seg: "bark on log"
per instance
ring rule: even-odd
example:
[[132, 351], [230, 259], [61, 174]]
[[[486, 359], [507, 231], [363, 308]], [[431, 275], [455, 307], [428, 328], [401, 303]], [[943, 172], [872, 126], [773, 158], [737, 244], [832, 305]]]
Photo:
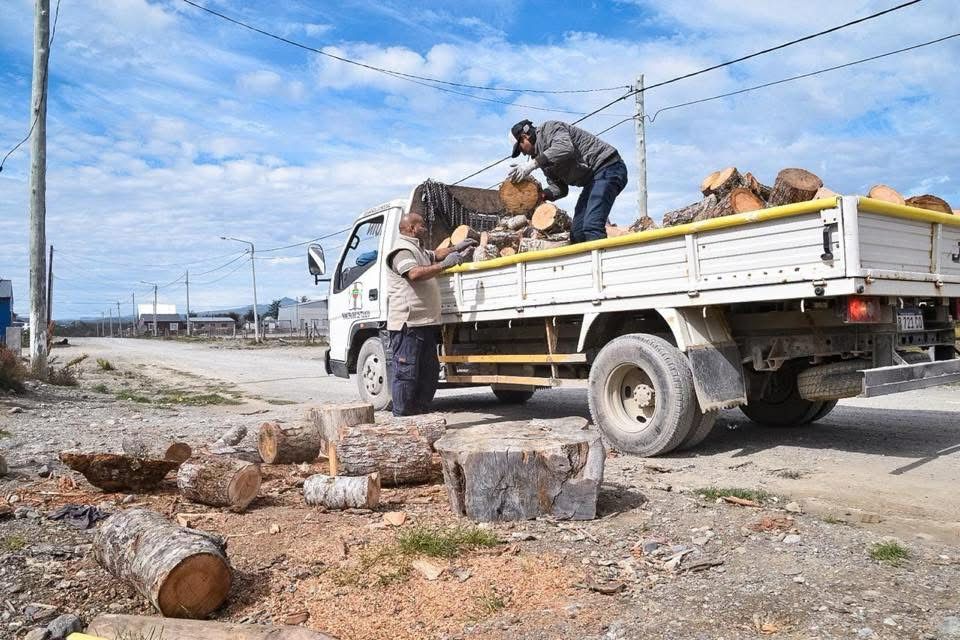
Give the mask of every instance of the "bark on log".
[[521, 237], [519, 232], [506, 230], [508, 231], [491, 231], [487, 233], [487, 242], [482, 244], [494, 245], [498, 251], [506, 247], [518, 248]]
[[533, 211], [540, 199], [542, 188], [539, 182], [531, 177], [517, 183], [507, 180], [501, 183], [499, 189], [499, 198], [506, 212], [514, 215], [519, 214], [528, 215]]
[[140, 458], [123, 454], [105, 453], [83, 453], [76, 451], [65, 451], [60, 453], [60, 460], [68, 467], [80, 473], [94, 486], [106, 492], [115, 492], [131, 490], [138, 491], [148, 491], [156, 488], [169, 472], [178, 468], [181, 463], [177, 461], [160, 459]]
[[658, 226], [654, 220], [649, 216], [641, 216], [628, 228], [629, 232], [638, 232], [658, 228]]
[[375, 422], [373, 404], [358, 402], [350, 403], [328, 404], [312, 407], [309, 411], [309, 417], [315, 426], [324, 443], [336, 442], [339, 427], [361, 424], [367, 424]]
[[422, 483], [430, 481], [433, 475], [431, 444], [415, 427], [402, 424], [365, 424], [339, 428], [336, 450], [341, 472], [345, 475], [366, 475], [378, 472], [382, 486]]
[[432, 447], [438, 439], [445, 435], [447, 422], [443, 416], [437, 413], [431, 413], [412, 416], [391, 416], [385, 420], [378, 424], [385, 426], [398, 426], [407, 429], [413, 429], [418, 434], [427, 440]]
[[764, 207], [763, 201], [755, 194], [746, 188], [738, 187], [733, 190], [724, 197], [714, 208], [701, 211], [693, 220], [697, 221], [758, 210]]
[[522, 520], [547, 515], [562, 519], [591, 519], [595, 517], [597, 499], [603, 476], [605, 453], [599, 433], [564, 419], [529, 422], [510, 422], [453, 430], [435, 444], [442, 460], [444, 479], [453, 512], [478, 521]]
[[526, 215], [521, 214], [510, 217], [503, 220], [503, 225], [505, 229], [512, 231], [518, 231], [529, 225], [529, 220]]
[[451, 237], [446, 237], [448, 238], [443, 239], [440, 243], [435, 249], [438, 250], [449, 248], [452, 246]]
[[237, 446], [247, 436], [247, 427], [245, 426], [242, 425], [233, 427], [221, 435], [214, 444], [216, 446]]
[[926, 195], [914, 196], [906, 199], [905, 205], [920, 208], [928, 210], [952, 215], [953, 212], [949, 204], [944, 200], [935, 195], [925, 194]]
[[888, 185], [882, 184], [876, 184], [868, 192], [868, 197], [874, 199], [901, 205], [905, 205], [905, 199], [900, 193]]
[[305, 502], [309, 505], [315, 506], [319, 505], [332, 509], [361, 508], [374, 509], [379, 505], [380, 489], [380, 481], [377, 473], [351, 477], [345, 476], [335, 477], [319, 474], [308, 477], [304, 482], [303, 489]]
[[308, 422], [289, 425], [272, 422], [265, 422], [260, 427], [258, 438], [258, 449], [263, 462], [270, 464], [283, 464], [313, 462], [318, 457], [320, 449], [320, 435], [313, 422]]
[[716, 195], [718, 200], [721, 200], [735, 188], [743, 187], [745, 183], [743, 177], [739, 172], [736, 167], [728, 167], [718, 172], [708, 186], [705, 196]]
[[520, 243], [518, 252], [522, 253], [538, 251], [570, 245], [569, 240], [563, 241], [554, 241], [538, 238], [523, 238]]
[[472, 259], [473, 262], [480, 262], [498, 257], [498, 250], [496, 246], [491, 244], [481, 245], [474, 248]]
[[818, 189], [823, 186], [822, 180], [814, 174], [806, 170], [798, 168], [788, 168], [780, 171], [777, 176], [767, 204], [772, 207], [812, 200]]
[[759, 198], [765, 202], [769, 199], [772, 192], [772, 187], [763, 184], [751, 173], [749, 172], [743, 175], [743, 187], [748, 189], [755, 193]]
[[227, 597], [232, 583], [232, 573], [225, 552], [225, 542], [216, 535], [175, 526], [158, 513], [144, 509], [133, 509], [114, 513], [98, 530], [93, 544], [96, 561], [108, 572], [130, 584], [166, 617], [203, 618], [221, 606]]
[[121, 447], [124, 453], [135, 458], [146, 459], [164, 459], [182, 463], [192, 456], [192, 448], [186, 442], [152, 443], [139, 437], [125, 436], [121, 442]]
[[[703, 200], [672, 211], [668, 212], [663, 215], [663, 227], [675, 226], [692, 222], [701, 212], [713, 209], [717, 206], [718, 200], [715, 195], [710, 195]], [[642, 219], [633, 224], [637, 225]]]
[[512, 247], [503, 247], [499, 253], [500, 257], [508, 257], [516, 254], [518, 250]]
[[532, 216], [530, 224], [536, 229], [542, 232], [549, 234], [569, 231], [571, 227], [571, 220], [567, 213], [549, 202], [544, 202], [537, 207]]
[[467, 225], [460, 225], [451, 233], [450, 238], [451, 246], [456, 245], [468, 238], [479, 241], [480, 237], [480, 233]]
[[243, 445], [229, 446], [220, 446], [215, 444], [208, 448], [206, 453], [213, 456], [228, 458], [234, 458], [240, 460], [259, 464], [263, 461], [256, 446]]
[[128, 615], [103, 614], [98, 616], [87, 626], [86, 633], [107, 640], [128, 640], [135, 638], [162, 640], [337, 640], [334, 637], [298, 626], [255, 625], [210, 621], [190, 620]]
[[194, 502], [219, 507], [226, 507], [238, 512], [243, 511], [257, 496], [261, 481], [259, 465], [233, 458], [206, 456], [193, 458], [183, 463], [178, 471], [177, 482], [181, 495]]

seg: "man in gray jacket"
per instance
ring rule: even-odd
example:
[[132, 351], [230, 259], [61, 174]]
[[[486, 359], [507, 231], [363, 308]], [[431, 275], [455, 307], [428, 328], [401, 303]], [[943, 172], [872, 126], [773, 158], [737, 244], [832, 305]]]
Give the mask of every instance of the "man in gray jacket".
[[532, 158], [524, 164], [514, 165], [507, 178], [515, 182], [521, 181], [538, 168], [545, 174], [548, 185], [542, 197], [550, 202], [567, 196], [569, 185], [584, 187], [575, 206], [571, 232], [571, 242], [576, 243], [605, 238], [607, 221], [614, 202], [627, 183], [627, 169], [616, 149], [585, 130], [560, 121], [548, 121], [536, 128], [530, 120], [524, 120], [511, 127], [511, 137], [514, 141], [512, 157], [516, 158], [521, 153]]

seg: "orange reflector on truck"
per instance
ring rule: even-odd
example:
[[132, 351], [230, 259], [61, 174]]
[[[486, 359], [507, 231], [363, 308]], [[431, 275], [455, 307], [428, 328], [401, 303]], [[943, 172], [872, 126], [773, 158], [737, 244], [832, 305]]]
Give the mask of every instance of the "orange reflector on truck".
[[846, 306], [845, 321], [849, 323], [874, 323], [880, 321], [880, 303], [879, 298], [868, 296], [849, 296], [846, 301]]

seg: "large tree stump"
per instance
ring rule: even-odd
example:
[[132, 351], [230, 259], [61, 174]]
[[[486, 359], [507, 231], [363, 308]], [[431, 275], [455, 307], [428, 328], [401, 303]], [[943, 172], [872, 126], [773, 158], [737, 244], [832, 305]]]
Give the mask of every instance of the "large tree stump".
[[798, 168], [788, 168], [780, 171], [777, 176], [768, 201], [769, 206], [773, 207], [811, 200], [823, 183], [819, 177], [809, 171]]
[[703, 220], [741, 213], [745, 213], [758, 210], [764, 207], [763, 201], [753, 192], [743, 187], [737, 187], [731, 191], [721, 200], [717, 204], [714, 208], [700, 211], [694, 219], [694, 221], [698, 221]]
[[905, 201], [904, 197], [896, 190], [889, 186], [884, 184], [878, 184], [871, 187], [867, 194], [869, 198], [875, 199], [895, 204], [904, 205]]
[[110, 492], [129, 491], [148, 491], [156, 488], [169, 472], [177, 469], [181, 463], [173, 460], [141, 458], [124, 454], [106, 453], [84, 453], [76, 451], [65, 451], [60, 453], [60, 460], [68, 467], [80, 473], [94, 486], [104, 491]]
[[379, 505], [380, 489], [380, 481], [377, 473], [360, 476], [342, 476], [334, 477], [321, 474], [317, 474], [309, 477], [304, 481], [303, 490], [305, 502], [309, 505], [318, 505], [333, 509], [359, 508], [374, 509]]
[[453, 511], [476, 521], [496, 521], [530, 519], [545, 515], [563, 519], [591, 519], [595, 517], [597, 499], [603, 476], [605, 453], [599, 432], [581, 427], [582, 422], [561, 419], [530, 422], [505, 422], [450, 431], [435, 444], [442, 460], [444, 479]]
[[272, 464], [284, 464], [313, 462], [318, 457], [321, 443], [320, 435], [312, 421], [289, 425], [272, 422], [265, 422], [260, 427], [258, 435], [258, 449], [260, 456], [265, 463]]
[[235, 458], [208, 456], [192, 458], [180, 466], [177, 477], [178, 486], [182, 495], [193, 502], [219, 507], [227, 507], [234, 511], [243, 511], [257, 496], [261, 481], [260, 469], [258, 465]]
[[451, 246], [455, 246], [464, 240], [469, 238], [479, 242], [480, 238], [480, 233], [466, 224], [457, 227], [451, 234], [450, 238]]
[[150, 458], [170, 460], [181, 463], [192, 456], [192, 448], [186, 442], [150, 442], [138, 436], [124, 436], [121, 441], [121, 447], [124, 453], [136, 458], [146, 459]]
[[499, 198], [507, 213], [529, 215], [536, 207], [541, 198], [542, 187], [538, 181], [529, 177], [517, 183], [507, 180], [501, 183], [499, 189]]
[[213, 621], [187, 620], [157, 617], [126, 615], [102, 614], [93, 619], [86, 628], [86, 633], [107, 640], [131, 640], [135, 639], [154, 640], [337, 640], [331, 636], [299, 626], [256, 625]]
[[431, 443], [422, 435], [417, 427], [403, 424], [363, 424], [339, 428], [335, 449], [341, 474], [351, 476], [379, 473], [381, 485], [388, 486], [429, 482], [433, 476]]
[[[716, 196], [711, 194], [703, 200], [669, 212], [665, 213], [662, 219], [664, 227], [675, 226], [692, 222], [698, 215], [704, 211], [712, 210], [716, 207], [718, 200]], [[642, 219], [633, 224], [637, 225]]]
[[530, 225], [539, 231], [548, 234], [559, 233], [571, 230], [571, 219], [567, 213], [550, 202], [544, 202], [537, 207], [531, 218]]
[[952, 215], [953, 212], [949, 204], [945, 200], [934, 195], [927, 194], [923, 195], [915, 196], [906, 199], [905, 205], [920, 208], [928, 210]]
[[105, 570], [131, 585], [165, 616], [171, 617], [202, 618], [221, 606], [226, 599], [232, 583], [232, 573], [225, 553], [226, 543], [216, 535], [176, 526], [157, 513], [144, 509], [132, 509], [115, 513], [98, 530], [93, 545], [95, 558]]

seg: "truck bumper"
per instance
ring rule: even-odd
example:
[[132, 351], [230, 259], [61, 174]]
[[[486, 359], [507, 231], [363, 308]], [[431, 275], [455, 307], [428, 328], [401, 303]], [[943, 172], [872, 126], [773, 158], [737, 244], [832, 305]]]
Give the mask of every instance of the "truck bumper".
[[960, 359], [954, 359], [907, 365], [893, 366], [862, 370], [863, 379], [861, 397], [871, 397], [896, 393], [952, 383], [960, 381]]

